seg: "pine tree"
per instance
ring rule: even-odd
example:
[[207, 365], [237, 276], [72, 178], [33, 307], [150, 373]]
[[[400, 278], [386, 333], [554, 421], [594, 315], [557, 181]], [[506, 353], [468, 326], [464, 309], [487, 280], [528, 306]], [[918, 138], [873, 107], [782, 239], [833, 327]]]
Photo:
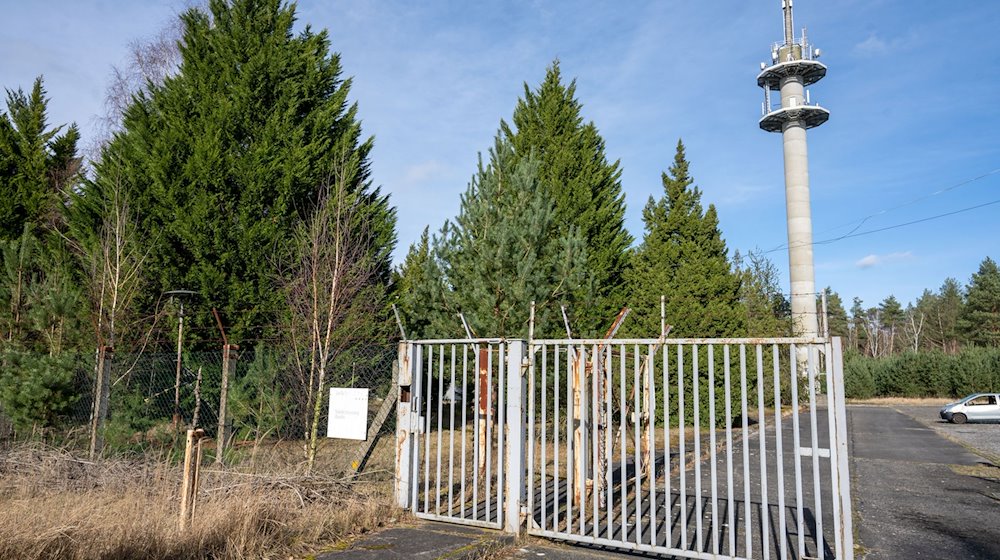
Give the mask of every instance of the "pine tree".
[[660, 332], [659, 309], [660, 294], [665, 295], [667, 324], [673, 325], [672, 336], [692, 337], [731, 336], [746, 332], [739, 301], [739, 277], [733, 273], [727, 257], [727, 249], [718, 226], [718, 218], [713, 204], [705, 210], [701, 204], [701, 193], [690, 176], [683, 143], [679, 140], [673, 164], [662, 177], [664, 196], [656, 201], [651, 196], [643, 211], [645, 230], [643, 242], [636, 252], [630, 277], [632, 306], [635, 310], [628, 331], [639, 336], [655, 336]]
[[995, 347], [1000, 346], [1000, 270], [995, 261], [988, 257], [982, 261], [977, 272], [973, 274], [971, 279], [966, 289], [966, 304], [960, 317], [960, 327], [972, 344]]
[[[349, 80], [342, 79], [339, 55], [331, 54], [327, 33], [306, 29], [294, 35], [295, 8], [278, 0], [210, 0], [207, 12], [194, 8], [182, 14], [181, 66], [160, 85], [152, 84], [125, 110], [122, 129], [105, 148], [95, 169], [97, 177], [121, 183], [138, 221], [138, 234], [149, 253], [145, 267], [147, 278], [154, 279], [145, 296], [145, 306], [152, 307], [160, 292], [181, 287], [198, 291], [204, 307], [218, 306], [235, 337], [257, 334], [275, 319], [284, 302], [281, 273], [298, 263], [294, 231], [317, 207], [318, 195], [335, 180], [345, 182], [361, 208], [354, 214], [368, 221], [372, 257], [377, 263], [379, 282], [389, 282], [390, 254], [395, 242], [395, 211], [370, 180], [369, 156], [374, 140], [362, 138], [356, 105], [348, 105]], [[102, 217], [93, 214], [77, 218], [97, 226]], [[83, 197], [101, 197], [97, 189], [84, 189]], [[352, 177], [338, 176], [350, 168]]]
[[936, 294], [926, 290], [919, 300], [917, 305], [927, 316], [927, 330], [924, 338], [930, 346], [953, 354], [958, 352], [960, 339], [958, 324], [964, 305], [962, 290], [958, 282], [953, 278], [947, 278]]
[[628, 250], [633, 240], [624, 227], [625, 204], [620, 180], [621, 172], [618, 161], [609, 162], [605, 153], [605, 143], [593, 122], [585, 123], [582, 114], [582, 105], [576, 97], [576, 83], [563, 84], [558, 60], [548, 68], [543, 82], [533, 91], [525, 83], [523, 98], [518, 100], [512, 119], [512, 126], [505, 122], [500, 123], [503, 136], [512, 144], [517, 161], [531, 157], [538, 158], [538, 184], [554, 201], [554, 225], [559, 234], [566, 234], [574, 230], [581, 236], [587, 252], [587, 269], [589, 280], [568, 294], [574, 329], [586, 335], [602, 334], [625, 301], [624, 275], [628, 265]]
[[68, 187], [78, 178], [81, 161], [77, 154], [78, 130], [75, 124], [69, 125], [61, 135], [62, 126], [49, 128], [47, 116], [48, 99], [40, 76], [35, 81], [30, 93], [26, 94], [23, 90], [7, 90], [7, 114], [0, 113], [0, 193], [0, 239], [13, 239], [19, 237], [28, 223], [40, 232], [60, 226], [62, 205]]
[[475, 335], [526, 337], [531, 301], [536, 302], [536, 336], [550, 336], [560, 332], [559, 307], [584, 282], [586, 255], [581, 238], [572, 231], [560, 234], [556, 228], [553, 202], [539, 186], [539, 163], [534, 157], [518, 158], [509, 142], [498, 136], [489, 155], [489, 164], [481, 162], [461, 201], [460, 212], [453, 222], [447, 222], [425, 251], [420, 245], [412, 250], [401, 275], [415, 284], [405, 307], [419, 319], [411, 325], [417, 336], [466, 336], [457, 313], [463, 313]]
[[747, 335], [756, 337], [787, 336], [790, 330], [790, 303], [781, 290], [778, 271], [775, 265], [762, 254], [752, 251], [744, 257], [737, 251], [733, 258], [735, 272], [740, 280], [740, 300], [744, 313]]
[[[831, 287], [824, 289], [827, 296], [827, 317], [830, 336], [837, 337], [849, 337], [849, 322], [847, 313], [844, 307], [842, 298], [837, 292], [833, 291]], [[821, 307], [818, 311], [822, 312]]]

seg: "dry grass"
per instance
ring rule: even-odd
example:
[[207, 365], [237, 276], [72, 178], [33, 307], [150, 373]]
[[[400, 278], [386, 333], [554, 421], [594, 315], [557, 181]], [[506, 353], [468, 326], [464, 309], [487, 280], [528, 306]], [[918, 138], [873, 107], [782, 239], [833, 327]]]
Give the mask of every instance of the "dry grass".
[[963, 465], [952, 465], [951, 469], [958, 474], [971, 476], [996, 482], [1000, 482], [1000, 467], [986, 463], [981, 463], [973, 466]]
[[59, 450], [35, 445], [0, 450], [0, 558], [37, 559], [224, 559], [283, 558], [328, 547], [348, 537], [379, 527], [399, 513], [390, 505], [384, 485], [359, 484], [321, 476], [241, 473], [203, 468], [200, 498], [192, 528], [182, 532], [178, 529], [179, 469], [155, 457], [87, 462]]
[[954, 398], [920, 398], [898, 397], [879, 397], [881, 398], [863, 399], [848, 399], [848, 404], [860, 404], [890, 406], [908, 405], [927, 406], [937, 406], [946, 404], [955, 400]]

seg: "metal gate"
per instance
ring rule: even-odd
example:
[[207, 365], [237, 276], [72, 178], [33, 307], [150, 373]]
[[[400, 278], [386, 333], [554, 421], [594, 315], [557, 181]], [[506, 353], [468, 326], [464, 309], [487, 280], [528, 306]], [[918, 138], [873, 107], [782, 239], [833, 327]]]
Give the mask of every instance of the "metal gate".
[[647, 339], [625, 340], [446, 341], [405, 342], [400, 350], [401, 391], [397, 455], [397, 494], [400, 504], [422, 517], [517, 530], [544, 537], [606, 547], [693, 558], [854, 558], [840, 339], [779, 339]]

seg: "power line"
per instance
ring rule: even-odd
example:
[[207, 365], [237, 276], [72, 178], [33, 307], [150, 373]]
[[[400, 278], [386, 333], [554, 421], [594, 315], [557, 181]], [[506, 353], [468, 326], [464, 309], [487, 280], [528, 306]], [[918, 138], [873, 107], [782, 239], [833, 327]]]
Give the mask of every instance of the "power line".
[[[827, 243], [856, 236], [855, 232], [871, 219], [940, 195], [1000, 173], [1000, 167], [972, 178], [961, 181], [957, 183], [925, 195], [920, 196], [904, 203], [877, 211], [860, 219], [847, 222], [822, 230], [820, 234], [836, 230], [849, 225], [856, 224], [852, 229], [842, 236], [813, 244]], [[952, 214], [945, 214], [916, 221], [862, 233], [857, 235], [861, 235], [917, 223], [946, 216]], [[765, 254], [789, 248], [787, 242], [763, 253]], [[953, 212], [958, 213], [988, 205], [994, 203], [987, 203], [983, 205]]]
[[[956, 210], [898, 224], [855, 233], [854, 230], [841, 236], [811, 243], [813, 246], [830, 244], [842, 240], [890, 230], [938, 219], [974, 210], [993, 205], [1000, 204], [1000, 199], [996, 199], [988, 202]], [[765, 254], [782, 250], [788, 245], [763, 252]]]

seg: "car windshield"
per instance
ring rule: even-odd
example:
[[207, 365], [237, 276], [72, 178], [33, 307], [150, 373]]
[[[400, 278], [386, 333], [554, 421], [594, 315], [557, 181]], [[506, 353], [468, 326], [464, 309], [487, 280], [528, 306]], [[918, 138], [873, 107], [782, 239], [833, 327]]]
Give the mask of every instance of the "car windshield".
[[977, 393], [966, 396], [958, 402], [965, 403], [977, 397], [983, 396], [984, 395], [980, 393]]

